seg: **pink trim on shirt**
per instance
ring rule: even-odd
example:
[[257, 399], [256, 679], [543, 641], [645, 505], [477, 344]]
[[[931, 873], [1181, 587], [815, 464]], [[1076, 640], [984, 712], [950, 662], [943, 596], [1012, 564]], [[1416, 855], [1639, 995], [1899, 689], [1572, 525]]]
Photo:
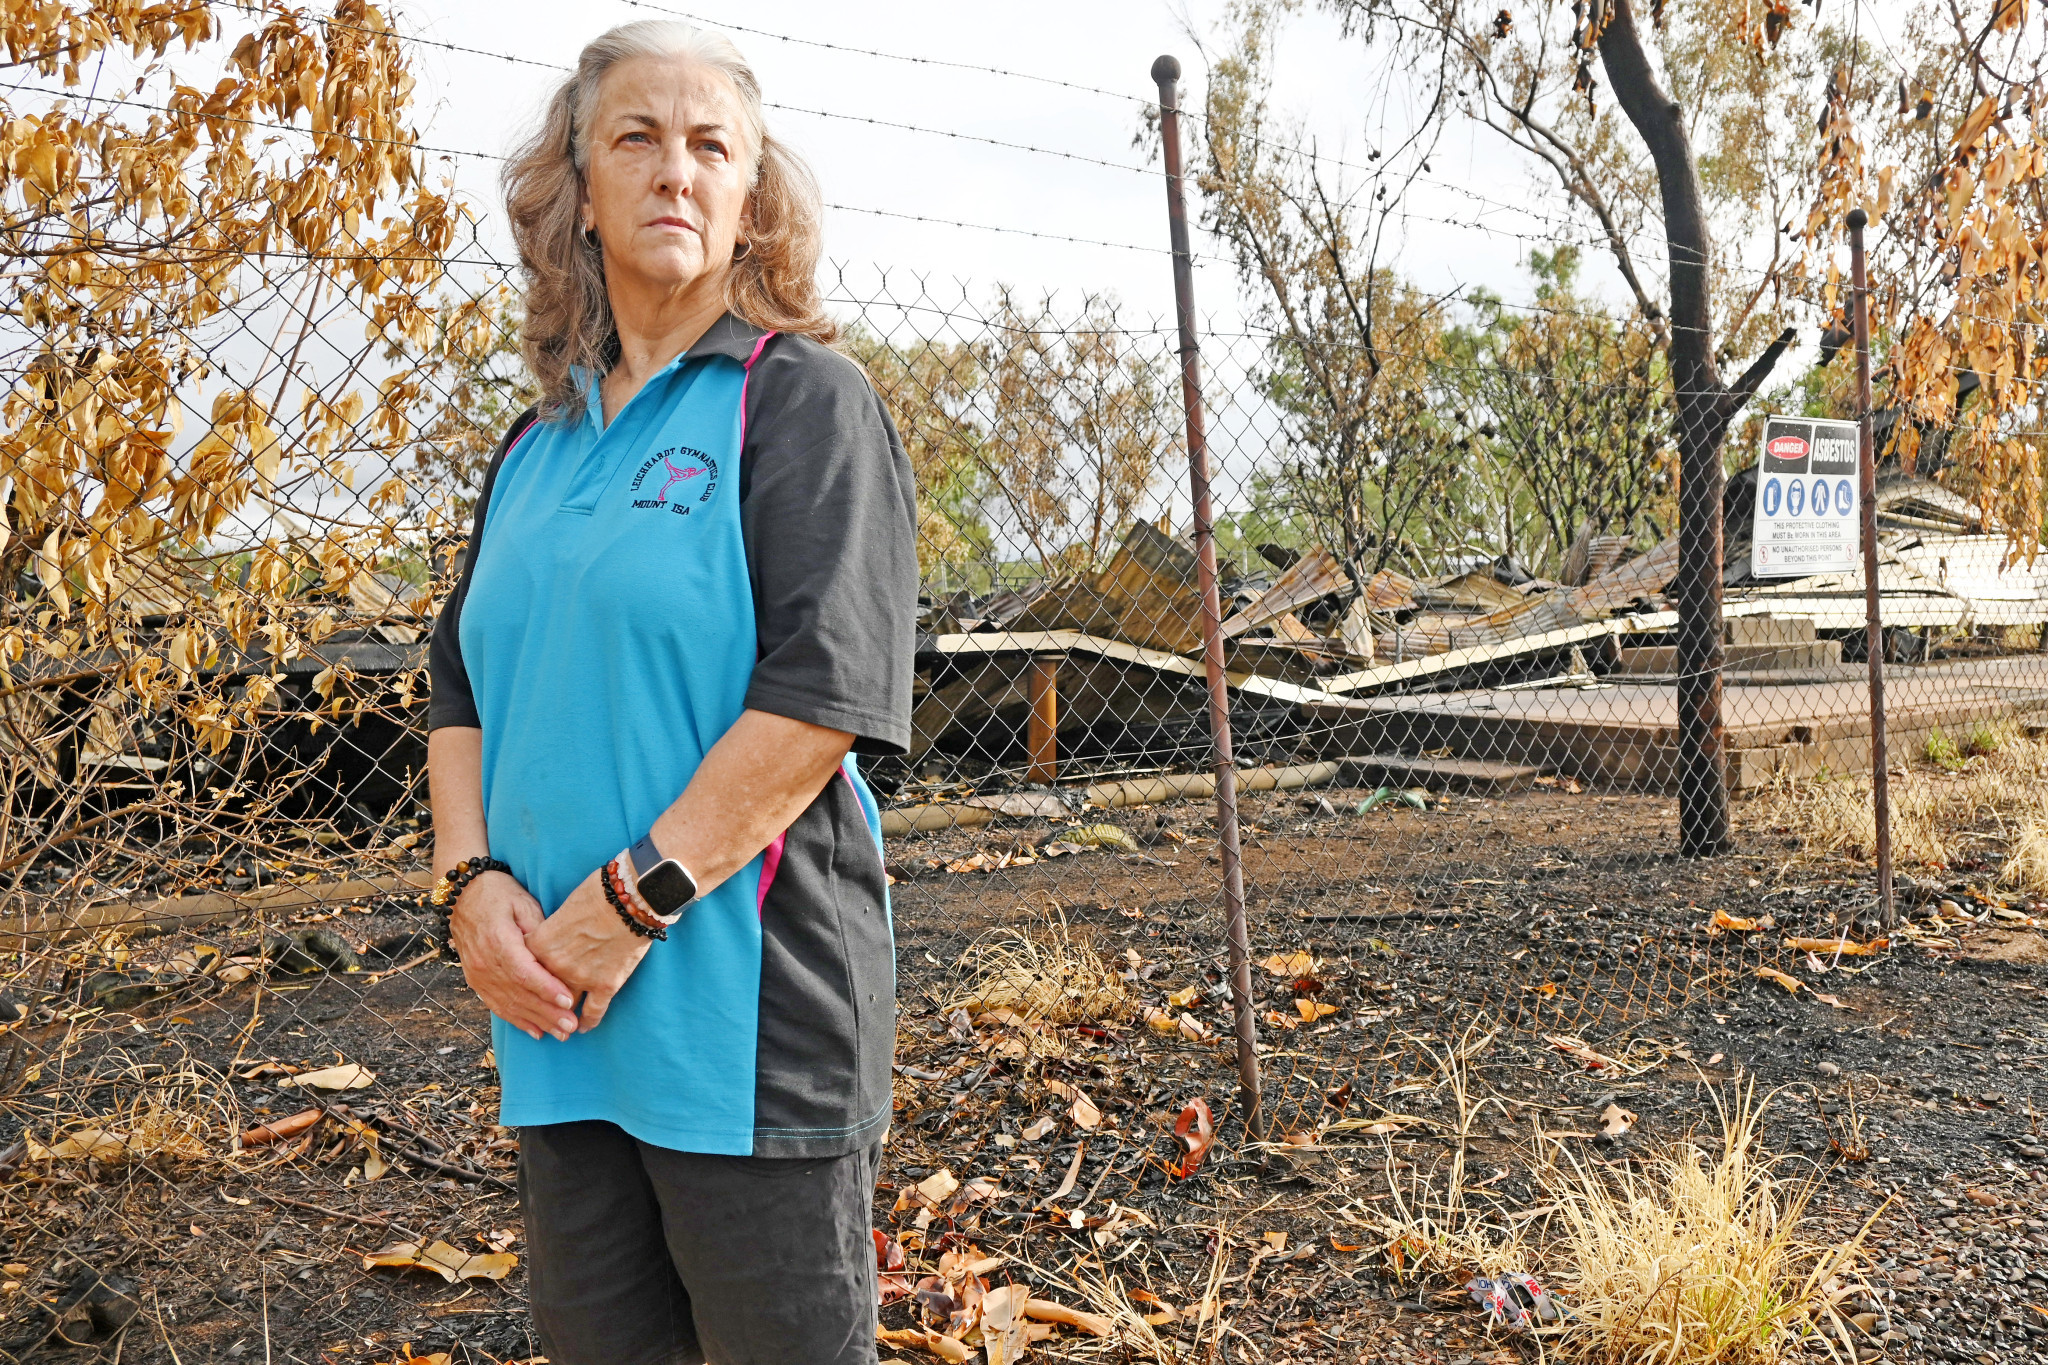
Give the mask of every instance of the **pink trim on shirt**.
[[757, 901], [757, 918], [764, 913], [765, 903], [779, 868], [785, 846], [786, 832], [777, 835], [763, 851], [763, 865], [760, 878]]
[[757, 341], [744, 365], [745, 375], [743, 379], [739, 402], [739, 436], [743, 447], [745, 440], [746, 412], [746, 387], [752, 368], [770, 339], [778, 333], [770, 331], [763, 334]]
[[[764, 913], [766, 901], [782, 860], [786, 838], [786, 831], [775, 837], [763, 852], [763, 865], [759, 884], [757, 902], [757, 917]], [[768, 342], [777, 333], [769, 330], [758, 339], [744, 364], [745, 375], [750, 378], [752, 367], [759, 358]], [[747, 378], [743, 378], [740, 400], [740, 440], [744, 445], [746, 416], [746, 386]]]

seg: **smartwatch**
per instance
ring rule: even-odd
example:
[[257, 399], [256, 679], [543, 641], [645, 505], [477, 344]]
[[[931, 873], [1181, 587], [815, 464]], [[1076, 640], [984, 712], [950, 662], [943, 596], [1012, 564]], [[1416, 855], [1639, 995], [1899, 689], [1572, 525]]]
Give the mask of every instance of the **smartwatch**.
[[637, 884], [635, 890], [664, 925], [674, 924], [699, 893], [695, 877], [677, 860], [662, 856], [649, 834], [633, 844], [629, 851], [634, 867]]

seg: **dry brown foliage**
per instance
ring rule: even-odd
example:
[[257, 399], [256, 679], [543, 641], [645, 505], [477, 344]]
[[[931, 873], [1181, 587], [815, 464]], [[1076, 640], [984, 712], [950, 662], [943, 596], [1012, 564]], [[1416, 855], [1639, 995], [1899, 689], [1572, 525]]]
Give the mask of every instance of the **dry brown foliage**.
[[[1965, 759], [1957, 749], [1957, 767], [1951, 772], [1939, 766], [1913, 766], [1891, 784], [1893, 850], [1900, 863], [1943, 869], [1968, 854], [2004, 850], [2002, 879], [2026, 891], [2048, 892], [2048, 849], [2039, 812], [2048, 796], [2048, 742], [2025, 739], [2009, 729], [1999, 729], [1991, 742], [1970, 745], [1980, 751]], [[1807, 851], [1869, 858], [1875, 846], [1870, 780], [1867, 775], [1781, 781], [1758, 798], [1758, 819], [1798, 837]]]
[[1094, 947], [1074, 933], [1056, 907], [1032, 929], [1004, 928], [983, 936], [962, 955], [960, 977], [963, 983], [947, 1007], [977, 1014], [1004, 1009], [1028, 1021], [1060, 1024], [1128, 1021], [1136, 1016], [1139, 1002], [1136, 994]]

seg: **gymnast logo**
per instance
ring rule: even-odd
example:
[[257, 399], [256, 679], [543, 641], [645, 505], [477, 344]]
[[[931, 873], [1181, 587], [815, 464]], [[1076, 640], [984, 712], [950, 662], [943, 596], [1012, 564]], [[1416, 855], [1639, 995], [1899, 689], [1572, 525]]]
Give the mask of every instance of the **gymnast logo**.
[[668, 497], [670, 490], [677, 484], [702, 475], [705, 471], [701, 465], [687, 464], [678, 470], [671, 457], [664, 455], [662, 461], [667, 473], [657, 498], [664, 500]]
[[634, 509], [666, 510], [679, 515], [689, 515], [693, 507], [709, 501], [717, 489], [719, 472], [716, 461], [703, 452], [687, 447], [672, 447], [656, 453], [643, 462], [630, 485], [631, 505]]

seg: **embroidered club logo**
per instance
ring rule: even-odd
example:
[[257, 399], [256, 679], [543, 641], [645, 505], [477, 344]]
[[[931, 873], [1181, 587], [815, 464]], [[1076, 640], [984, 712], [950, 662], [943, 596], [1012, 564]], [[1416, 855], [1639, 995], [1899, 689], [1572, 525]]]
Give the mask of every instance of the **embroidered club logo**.
[[664, 456], [662, 462], [667, 472], [658, 497], [663, 500], [667, 499], [672, 488], [677, 484], [702, 475], [706, 471], [702, 465], [688, 464], [679, 470], [670, 457]]
[[719, 470], [716, 461], [703, 452], [686, 446], [677, 446], [656, 452], [644, 461], [631, 482], [630, 503], [633, 509], [664, 511], [688, 516], [693, 508], [709, 501], [718, 488]]

